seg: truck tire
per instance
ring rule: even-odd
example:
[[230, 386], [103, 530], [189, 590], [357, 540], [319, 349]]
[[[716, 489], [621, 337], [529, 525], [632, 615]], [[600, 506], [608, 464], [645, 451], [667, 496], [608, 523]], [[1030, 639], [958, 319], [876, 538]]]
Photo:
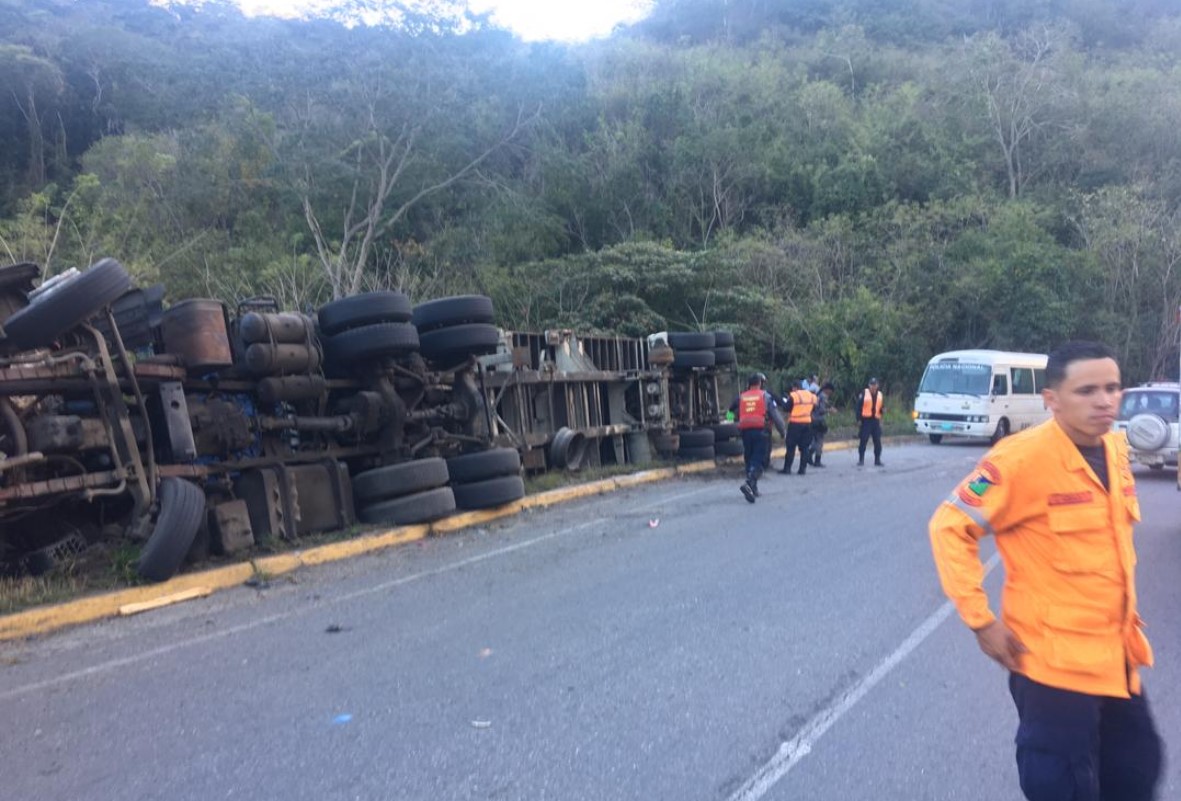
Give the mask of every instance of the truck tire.
[[375, 503], [418, 493], [443, 486], [449, 481], [448, 464], [441, 458], [424, 458], [377, 468], [360, 473], [352, 479], [354, 497], [358, 506], [371, 505]]
[[488, 450], [466, 454], [447, 459], [446, 464], [452, 485], [478, 482], [493, 478], [518, 475], [521, 468], [520, 454], [514, 448], [495, 448]]
[[389, 357], [403, 356], [419, 350], [420, 344], [417, 330], [409, 323], [381, 323], [351, 329], [323, 340], [326, 361], [342, 364], [354, 364]]
[[413, 323], [421, 333], [464, 324], [492, 324], [494, 320], [493, 305], [491, 298], [480, 295], [468, 295], [448, 297], [422, 303], [413, 308]]
[[744, 447], [741, 440], [733, 439], [729, 439], [717, 443], [714, 447], [716, 455], [720, 457], [731, 457], [744, 455]]
[[5, 323], [6, 338], [18, 348], [27, 350], [51, 344], [58, 336], [88, 319], [128, 291], [131, 286], [131, 278], [118, 261], [108, 258], [100, 261], [49, 294], [14, 313]]
[[683, 447], [679, 450], [677, 455], [679, 459], [687, 461], [693, 461], [712, 460], [716, 458], [716, 452], [713, 446], [707, 447], [693, 447], [689, 448]]
[[692, 430], [681, 431], [680, 436], [679, 449], [682, 450], [689, 448], [713, 447], [716, 441], [716, 436], [714, 430], [710, 429], [696, 429]]
[[179, 478], [170, 477], [160, 480], [159, 510], [153, 531], [142, 550], [137, 565], [137, 571], [140, 576], [151, 581], [164, 581], [175, 575], [191, 546], [205, 515], [205, 494], [197, 485]]
[[737, 359], [736, 352], [734, 347], [719, 347], [714, 349], [715, 359], [715, 364], [720, 366], [724, 365], [737, 364]]
[[733, 333], [726, 331], [715, 331], [715, 348], [733, 348], [735, 344], [735, 341]]
[[525, 497], [524, 482], [520, 476], [503, 476], [482, 481], [458, 485], [453, 487], [457, 508], [467, 510], [475, 510], [493, 508], [517, 501]]
[[714, 433], [715, 442], [719, 442], [728, 440], [741, 438], [741, 430], [737, 423], [727, 422], [713, 425], [711, 428]]
[[317, 315], [322, 333], [326, 335], [334, 335], [350, 329], [382, 323], [408, 323], [412, 320], [413, 309], [410, 299], [403, 293], [392, 291], [379, 291], [360, 294], [330, 302], [320, 307]]
[[716, 346], [715, 334], [711, 332], [669, 332], [667, 338], [669, 346], [678, 351], [712, 351]]
[[451, 487], [442, 487], [366, 506], [359, 510], [358, 517], [362, 522], [371, 524], [411, 525], [432, 522], [448, 515], [456, 510], [455, 498]]
[[421, 350], [425, 359], [437, 361], [460, 360], [471, 355], [480, 355], [494, 353], [499, 345], [499, 330], [493, 325], [481, 323], [458, 324], [420, 334]]
[[671, 366], [675, 369], [683, 369], [701, 367], [711, 367], [716, 365], [716, 357], [714, 351], [712, 350], [693, 351], [679, 350], [674, 351], [674, 359]]

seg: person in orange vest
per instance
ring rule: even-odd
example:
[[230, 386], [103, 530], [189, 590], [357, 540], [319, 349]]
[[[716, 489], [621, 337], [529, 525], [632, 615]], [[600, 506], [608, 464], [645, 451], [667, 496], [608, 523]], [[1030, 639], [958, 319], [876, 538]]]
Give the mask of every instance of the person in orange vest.
[[[1147, 801], [1154, 798], [1164, 752], [1138, 671], [1154, 662], [1137, 609], [1133, 526], [1141, 516], [1125, 438], [1111, 431], [1121, 400], [1120, 370], [1111, 349], [1099, 343], [1072, 342], [1049, 355], [1043, 396], [1053, 419], [999, 442], [930, 519], [929, 533], [940, 582], [966, 624], [974, 631], [981, 651], [1009, 671], [1009, 688], [1019, 716], [1016, 744], [1020, 785], [1028, 800]], [[1001, 619], [993, 615], [984, 588], [978, 540], [993, 534], [1005, 568]]]
[[763, 473], [770, 435], [767, 430], [768, 419], [779, 431], [781, 436], [785, 435], [785, 425], [774, 398], [764, 387], [766, 379], [762, 372], [750, 375], [747, 389], [732, 403], [730, 410], [737, 413], [743, 443], [746, 480], [739, 488], [748, 502], [753, 504], [759, 495], [758, 481]]
[[874, 448], [874, 464], [879, 467], [884, 466], [881, 460], [882, 446], [881, 420], [884, 409], [884, 395], [880, 392], [877, 377], [871, 377], [859, 400], [855, 405], [856, 416], [860, 424], [858, 454], [858, 466], [863, 466], [866, 448], [871, 436]]
[[784, 467], [778, 472], [790, 475], [797, 448], [800, 454], [799, 475], [804, 475], [809, 461], [809, 453], [812, 437], [812, 416], [817, 400], [816, 395], [803, 388], [802, 380], [793, 380], [792, 390], [785, 400], [785, 405], [789, 415], [786, 436], [786, 451]]

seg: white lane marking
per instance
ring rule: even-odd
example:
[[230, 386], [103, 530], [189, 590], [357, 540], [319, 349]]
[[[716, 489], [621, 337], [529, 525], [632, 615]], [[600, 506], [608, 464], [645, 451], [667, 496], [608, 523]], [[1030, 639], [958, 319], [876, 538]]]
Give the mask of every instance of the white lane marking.
[[224, 638], [328, 606], [348, 601], [463, 568], [607, 522], [607, 517], [586, 522], [444, 566], [386, 582], [285, 612], [272, 615], [223, 630], [163, 646], [131, 656], [105, 662], [53, 678], [5, 691], [0, 693], [0, 701], [6, 700], [151, 659], [181, 649]]
[[[756, 801], [762, 798], [810, 752], [818, 740], [927, 638], [954, 612], [952, 602], [946, 602], [929, 617], [888, 657], [867, 676], [808, 722], [795, 737], [781, 745], [774, 757], [732, 795], [727, 801]], [[1001, 561], [998, 553], [986, 562], [985, 573], [986, 577]]]

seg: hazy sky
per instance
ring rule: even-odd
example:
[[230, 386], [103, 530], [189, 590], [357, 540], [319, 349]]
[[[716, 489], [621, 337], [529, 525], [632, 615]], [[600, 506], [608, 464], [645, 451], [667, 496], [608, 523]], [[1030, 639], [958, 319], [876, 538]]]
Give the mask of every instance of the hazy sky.
[[[639, 21], [651, 6], [651, 0], [469, 0], [469, 8], [479, 13], [490, 12], [497, 24], [513, 31], [523, 39], [535, 41], [547, 39], [569, 41], [583, 40], [608, 34], [616, 24]], [[245, 13], [291, 16], [306, 10], [330, 4], [330, 0], [236, 0]], [[431, 5], [429, 0], [422, 5]]]

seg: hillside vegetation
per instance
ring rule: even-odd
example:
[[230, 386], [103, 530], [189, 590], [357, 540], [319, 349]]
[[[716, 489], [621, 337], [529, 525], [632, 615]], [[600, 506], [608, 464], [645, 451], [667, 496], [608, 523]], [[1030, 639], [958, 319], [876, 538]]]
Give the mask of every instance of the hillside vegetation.
[[165, 281], [172, 297], [274, 294], [292, 308], [375, 287], [397, 287], [418, 298], [468, 292], [489, 293], [506, 328], [564, 327], [636, 335], [666, 328], [733, 328], [743, 363], [792, 373], [819, 372], [855, 385], [872, 371], [897, 391], [909, 391], [931, 353], [960, 346], [1042, 350], [1070, 336], [1103, 338], [1119, 350], [1130, 381], [1175, 374], [1181, 283], [1181, 6], [1165, 0], [660, 0], [648, 21], [589, 45], [524, 44], [479, 18], [403, 14], [382, 26], [350, 23], [371, 1], [341, 2], [333, 20], [246, 19], [228, 2], [159, 7], [142, 0], [0, 0], [0, 261], [35, 260], [55, 272], [114, 254], [144, 281]]

